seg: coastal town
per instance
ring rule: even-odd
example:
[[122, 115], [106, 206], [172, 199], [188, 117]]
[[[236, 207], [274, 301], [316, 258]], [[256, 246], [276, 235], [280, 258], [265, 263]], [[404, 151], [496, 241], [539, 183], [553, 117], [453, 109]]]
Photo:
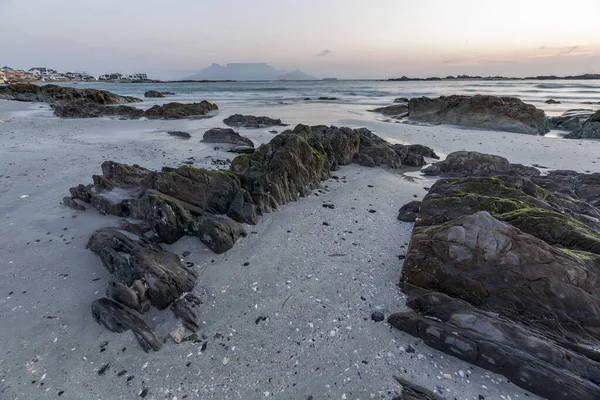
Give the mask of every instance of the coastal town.
[[0, 84], [19, 83], [44, 82], [87, 82], [94, 81], [117, 82], [153, 82], [148, 77], [146, 73], [135, 73], [128, 75], [117, 73], [108, 73], [95, 77], [85, 72], [59, 72], [54, 69], [43, 67], [33, 67], [26, 71], [5, 66], [0, 69]]

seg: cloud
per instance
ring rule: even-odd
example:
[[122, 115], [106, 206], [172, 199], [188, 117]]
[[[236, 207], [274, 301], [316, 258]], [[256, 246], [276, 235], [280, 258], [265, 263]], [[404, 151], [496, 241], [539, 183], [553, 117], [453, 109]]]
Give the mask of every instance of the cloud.
[[543, 45], [538, 48], [538, 50], [546, 50], [557, 51], [559, 52], [555, 55], [558, 56], [564, 56], [569, 54], [576, 50], [581, 46], [577, 45], [573, 46], [555, 47], [547, 47]]
[[318, 57], [325, 57], [332, 54], [334, 53], [330, 50], [326, 49], [316, 55]]

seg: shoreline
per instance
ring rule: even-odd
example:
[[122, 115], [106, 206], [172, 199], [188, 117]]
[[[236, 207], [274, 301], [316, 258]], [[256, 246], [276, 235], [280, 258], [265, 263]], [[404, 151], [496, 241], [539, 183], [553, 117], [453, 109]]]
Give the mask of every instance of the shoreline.
[[[433, 181], [414, 173], [394, 174], [378, 168], [348, 166], [333, 174], [345, 179], [325, 181], [320, 191], [264, 216], [258, 225], [247, 228], [250, 234], [225, 254], [215, 255], [194, 238], [185, 238], [167, 247], [178, 254], [191, 250], [190, 260], [201, 266], [197, 290], [205, 300], [199, 315], [209, 344], [204, 353], [192, 343], [177, 346], [169, 341], [159, 353], [145, 355], [130, 334], [112, 334], [92, 320], [88, 305], [105, 290], [107, 275], [97, 257], [84, 247], [94, 229], [118, 223], [120, 218], [101, 216], [93, 210], [77, 213], [58, 204], [71, 186], [89, 181], [105, 159], [157, 169], [180, 165], [194, 156], [194, 166], [214, 168], [210, 160], [233, 157], [231, 153], [215, 152], [213, 147], [198, 142], [208, 127], [222, 126], [222, 118], [234, 113], [255, 113], [280, 118], [285, 122], [359, 127], [365, 126], [391, 142], [427, 144], [441, 155], [464, 149], [495, 153], [527, 165], [538, 164], [549, 168], [599, 172], [599, 142], [559, 139], [510, 133], [383, 123], [364, 110], [348, 119], [348, 108], [340, 110], [338, 105], [307, 107], [224, 104], [212, 119], [167, 121], [63, 120], [53, 117], [26, 117], [40, 105], [0, 101], [1, 154], [0, 201], [7, 227], [0, 235], [5, 246], [0, 251], [2, 276], [0, 312], [6, 322], [1, 329], [11, 353], [2, 355], [0, 392], [26, 399], [64, 390], [61, 398], [76, 399], [90, 392], [89, 383], [93, 382], [92, 398], [133, 398], [147, 385], [150, 389], [149, 398], [186, 395], [190, 398], [264, 398], [267, 391], [270, 398], [372, 398], [389, 398], [400, 389], [391, 376], [397, 374], [428, 388], [444, 387], [445, 395], [472, 398], [526, 397], [525, 391], [506, 383], [506, 379], [429, 349], [420, 341], [369, 318], [373, 311], [396, 312], [405, 308], [404, 297], [396, 285], [402, 263], [397, 258], [409, 241], [413, 225], [396, 221], [397, 210], [408, 201], [422, 198]], [[240, 133], [260, 145], [274, 137], [267, 129], [241, 129]], [[192, 138], [186, 141], [168, 136], [166, 130], [190, 131]], [[158, 316], [154, 323], [163, 333], [172, 323]], [[108, 373], [101, 377], [96, 371], [107, 362], [112, 363]], [[333, 211], [320, 207], [323, 200], [337, 204]], [[108, 340], [107, 350], [101, 353], [99, 344]], [[267, 316], [270, 320], [255, 324], [258, 316]], [[443, 379], [442, 374], [452, 374], [452, 380]], [[329, 254], [348, 254], [340, 259]]]

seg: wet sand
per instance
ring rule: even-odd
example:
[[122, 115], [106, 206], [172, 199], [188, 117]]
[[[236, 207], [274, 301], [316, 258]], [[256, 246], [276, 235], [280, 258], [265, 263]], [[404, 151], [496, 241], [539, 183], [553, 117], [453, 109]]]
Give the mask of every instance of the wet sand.
[[[498, 154], [525, 165], [539, 164], [547, 168], [599, 172], [600, 142], [559, 139], [498, 132], [481, 132], [441, 126], [429, 127], [385, 123], [358, 107], [330, 105], [240, 107], [224, 105], [213, 119], [173, 121], [59, 120], [43, 105], [0, 101], [0, 164], [0, 322], [0, 399], [133, 399], [148, 387], [147, 399], [268, 399], [388, 399], [401, 390], [391, 376], [400, 375], [415, 383], [442, 392], [446, 398], [475, 399], [526, 398], [525, 391], [498, 376], [428, 348], [419, 340], [370, 318], [372, 311], [382, 311], [385, 315], [406, 309], [404, 297], [396, 285], [402, 265], [397, 256], [405, 253], [413, 225], [396, 221], [397, 210], [407, 202], [424, 196], [432, 181], [410, 170], [397, 173], [350, 165], [334, 173], [338, 178], [324, 182], [320, 191], [263, 217], [259, 225], [246, 227], [250, 234], [224, 255], [215, 255], [195, 238], [185, 238], [168, 248], [177, 253], [192, 252], [186, 259], [197, 264], [200, 277], [195, 291], [205, 300], [199, 311], [206, 341], [176, 345], [170, 339], [159, 353], [144, 354], [131, 333], [115, 334], [96, 324], [91, 316], [90, 303], [103, 295], [109, 276], [96, 256], [84, 248], [89, 237], [97, 228], [119, 224], [120, 218], [103, 216], [92, 210], [76, 212], [59, 204], [72, 185], [90, 183], [103, 161], [112, 160], [157, 169], [193, 160], [196, 167], [216, 168], [211, 161], [235, 156], [199, 142], [205, 129], [223, 126], [222, 118], [238, 112], [275, 117], [289, 123], [328, 124], [368, 128], [391, 141], [429, 145], [441, 155], [464, 149]], [[163, 336], [177, 323], [165, 312], [148, 314], [149, 324]], [[268, 129], [238, 130], [258, 144], [269, 141], [273, 134]], [[169, 129], [192, 133], [191, 140], [182, 140], [165, 134]], [[111, 367], [101, 376], [97, 371], [108, 362]], [[322, 207], [323, 202], [336, 204], [334, 209]]]

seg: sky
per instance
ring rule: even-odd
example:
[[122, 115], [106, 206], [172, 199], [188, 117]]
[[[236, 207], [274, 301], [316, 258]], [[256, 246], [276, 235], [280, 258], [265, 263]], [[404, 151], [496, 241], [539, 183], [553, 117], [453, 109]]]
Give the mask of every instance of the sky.
[[318, 77], [359, 78], [421, 77], [463, 74], [493, 76], [567, 75], [600, 72], [600, 0], [375, 0], [169, 0], [0, 0], [0, 66], [7, 65], [14, 68], [48, 67], [63, 71], [86, 71], [95, 75], [110, 72], [147, 72], [152, 78], [167, 79], [184, 78], [213, 63], [266, 62], [279, 69], [291, 70], [298, 69]]

